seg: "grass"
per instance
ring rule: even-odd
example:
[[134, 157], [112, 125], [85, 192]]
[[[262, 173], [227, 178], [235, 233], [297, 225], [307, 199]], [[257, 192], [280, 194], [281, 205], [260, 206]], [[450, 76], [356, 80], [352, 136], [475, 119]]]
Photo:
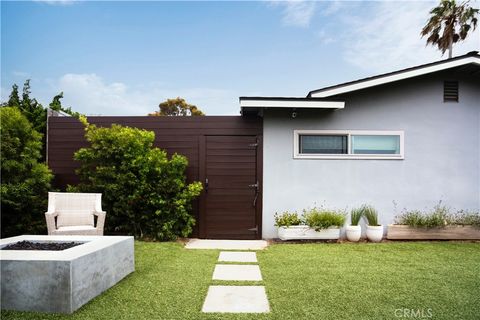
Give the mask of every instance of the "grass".
[[[480, 243], [431, 242], [390, 243], [370, 244], [282, 244], [274, 245], [257, 254], [264, 280], [258, 283], [266, 286], [272, 313], [259, 315], [245, 314], [202, 314], [200, 311], [209, 285], [222, 283], [210, 279], [218, 256], [217, 250], [187, 250], [177, 243], [154, 243], [136, 242], [136, 271], [118, 284], [84, 306], [71, 316], [24, 312], [1, 311], [1, 319], [183, 319], [375, 319], [398, 319], [394, 311], [398, 309], [423, 310], [426, 316], [428, 308], [433, 315], [430, 319], [477, 319], [480, 312]], [[227, 284], [235, 285], [234, 281]]]

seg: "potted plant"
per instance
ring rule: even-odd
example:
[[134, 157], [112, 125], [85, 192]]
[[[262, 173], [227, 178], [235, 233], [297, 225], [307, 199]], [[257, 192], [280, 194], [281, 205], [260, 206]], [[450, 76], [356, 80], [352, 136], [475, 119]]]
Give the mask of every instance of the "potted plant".
[[359, 224], [361, 217], [362, 219], [363, 213], [363, 208], [353, 208], [350, 215], [351, 223], [350, 225], [346, 226], [346, 236], [349, 241], [353, 242], [357, 242], [360, 240], [361, 236], [361, 227]]
[[338, 239], [340, 235], [340, 229], [343, 225], [345, 221], [345, 214], [331, 210], [314, 208], [309, 210], [304, 210], [303, 217], [299, 217], [297, 213], [285, 212], [281, 214], [275, 214], [275, 224], [278, 228], [278, 237], [282, 240], [298, 240], [307, 239], [311, 240], [318, 239]]
[[278, 235], [281, 240], [288, 240], [293, 239], [294, 235], [299, 231], [304, 229], [304, 226], [300, 226], [303, 222], [296, 212], [290, 212], [286, 211], [280, 214], [275, 213], [275, 224], [278, 228]]
[[308, 233], [309, 238], [314, 239], [339, 239], [340, 235], [340, 229], [344, 224], [346, 219], [344, 213], [339, 211], [323, 209], [324, 208], [314, 208], [309, 210], [304, 210], [304, 218], [305, 222], [310, 229]]
[[439, 203], [430, 212], [424, 212], [417, 210], [404, 211], [395, 218], [395, 224], [388, 226], [387, 238], [394, 240], [480, 240], [480, 212], [459, 211], [453, 214], [449, 208]]
[[363, 215], [367, 221], [366, 234], [368, 240], [372, 242], [380, 242], [383, 237], [383, 225], [378, 224], [378, 212], [374, 207], [367, 205], [362, 206]]

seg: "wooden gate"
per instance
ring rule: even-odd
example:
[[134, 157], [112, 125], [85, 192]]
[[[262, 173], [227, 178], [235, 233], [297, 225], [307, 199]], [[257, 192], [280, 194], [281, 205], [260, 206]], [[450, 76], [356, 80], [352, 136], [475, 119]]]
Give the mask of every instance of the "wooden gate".
[[201, 237], [215, 239], [256, 239], [260, 237], [259, 227], [260, 221], [257, 211], [261, 208], [260, 170], [257, 168], [259, 145], [257, 136], [206, 136], [200, 148], [205, 150], [200, 155], [201, 174], [205, 189], [200, 206], [200, 215], [204, 219], [200, 221]]

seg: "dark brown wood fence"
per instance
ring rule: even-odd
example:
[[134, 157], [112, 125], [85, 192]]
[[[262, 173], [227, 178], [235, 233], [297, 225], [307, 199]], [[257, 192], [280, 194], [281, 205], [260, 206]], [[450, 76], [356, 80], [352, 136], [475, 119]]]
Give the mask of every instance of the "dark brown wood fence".
[[[163, 117], [141, 116], [136, 117], [124, 116], [116, 116], [110, 117], [97, 116], [88, 118], [89, 122], [98, 126], [107, 127], [114, 123], [122, 125], [150, 130], [155, 133], [155, 146], [166, 150], [170, 156], [175, 152], [186, 156], [190, 162], [187, 171], [187, 180], [192, 181], [199, 180], [200, 150], [201, 141], [205, 141], [205, 136], [262, 136], [262, 119], [257, 117], [227, 116], [181, 117]], [[69, 117], [48, 117], [48, 145], [47, 150], [49, 166], [55, 175], [54, 183], [57, 188], [64, 189], [67, 184], [75, 184], [79, 181], [74, 171], [79, 165], [73, 158], [74, 153], [79, 149], [88, 145], [84, 137], [84, 129], [82, 125], [77, 119]], [[199, 217], [198, 204], [196, 202], [194, 211], [196, 217]], [[198, 229], [194, 235], [196, 236]]]

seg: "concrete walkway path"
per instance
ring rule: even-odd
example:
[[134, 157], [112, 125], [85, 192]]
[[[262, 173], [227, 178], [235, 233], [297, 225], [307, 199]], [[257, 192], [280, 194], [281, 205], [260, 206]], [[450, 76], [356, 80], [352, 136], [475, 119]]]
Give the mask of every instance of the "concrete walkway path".
[[218, 261], [227, 262], [238, 262], [251, 263], [255, 263], [257, 262], [256, 253], [254, 252], [235, 252], [221, 251], [219, 257]]
[[263, 240], [220, 240], [198, 239], [189, 239], [184, 248], [191, 249], [209, 249], [232, 250], [263, 250], [268, 246], [268, 242]]
[[237, 281], [262, 281], [262, 278], [259, 266], [257, 265], [243, 265], [227, 264], [225, 265], [221, 264], [217, 264], [214, 271], [212, 278], [214, 280]]
[[[210, 313], [266, 313], [270, 312], [269, 304], [264, 286], [259, 286], [255, 285], [249, 286], [237, 286], [233, 285], [229, 286], [216, 285], [210, 286], [201, 312]], [[213, 280], [236, 281], [262, 281], [262, 276], [258, 264], [217, 264], [212, 277]], [[221, 251], [219, 257], [219, 261], [227, 262], [248, 263], [257, 263], [256, 252], [235, 252]]]
[[266, 295], [264, 286], [210, 286], [207, 295], [205, 302], [202, 309], [202, 312], [207, 313], [217, 312], [218, 313], [266, 313], [270, 311], [269, 304]]

